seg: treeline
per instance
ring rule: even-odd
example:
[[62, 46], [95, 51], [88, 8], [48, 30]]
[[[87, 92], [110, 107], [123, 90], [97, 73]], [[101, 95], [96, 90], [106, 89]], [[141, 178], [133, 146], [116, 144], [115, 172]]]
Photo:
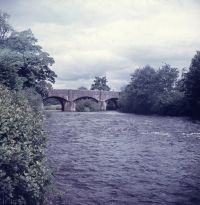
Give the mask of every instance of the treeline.
[[136, 70], [131, 76], [131, 80], [129, 84], [123, 89], [120, 100], [120, 107], [121, 111], [139, 114], [156, 114], [160, 115], [183, 116], [190, 116], [196, 118], [200, 118], [200, 52], [198, 51], [191, 61], [191, 64], [187, 72], [182, 71], [181, 76], [177, 68], [171, 67], [170, 65], [166, 64], [157, 70], [150, 66], [146, 66], [142, 68]]
[[43, 132], [42, 123], [42, 116], [40, 112], [41, 101], [42, 97], [46, 95], [48, 90], [52, 87], [50, 83], [54, 83], [56, 75], [50, 68], [54, 61], [37, 43], [37, 40], [30, 29], [19, 32], [13, 29], [8, 22], [9, 15], [0, 11], [0, 204], [5, 205], [35, 205], [43, 204], [49, 182], [49, 173], [46, 164], [45, 152], [46, 138]]

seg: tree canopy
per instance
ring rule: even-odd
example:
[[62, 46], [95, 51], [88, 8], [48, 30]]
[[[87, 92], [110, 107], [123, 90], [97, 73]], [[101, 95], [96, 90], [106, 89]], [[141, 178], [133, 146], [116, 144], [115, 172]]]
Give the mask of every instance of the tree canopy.
[[8, 14], [0, 11], [0, 45], [2, 46], [4, 42], [4, 41], [9, 33], [13, 30], [11, 26], [8, 24], [8, 20], [9, 16]]
[[20, 89], [29, 88], [34, 88], [37, 92], [43, 96], [47, 95], [48, 83], [55, 83], [56, 73], [49, 68], [54, 64], [54, 59], [46, 52], [42, 50], [42, 47], [37, 44], [37, 40], [30, 29], [20, 32], [14, 31], [8, 23], [8, 14], [0, 12], [0, 44], [1, 42], [0, 51], [0, 83], [4, 84], [9, 87], [16, 90]]
[[91, 90], [100, 90], [109, 91], [110, 89], [110, 88], [107, 84], [108, 80], [107, 82], [106, 76], [102, 77], [95, 77], [94, 83], [91, 85]]
[[183, 80], [185, 95], [186, 95], [186, 99], [189, 105], [189, 111], [190, 115], [195, 116], [200, 116], [200, 51], [197, 51], [196, 55], [192, 58], [191, 64], [188, 72], [184, 74], [184, 80]]
[[154, 113], [161, 114], [169, 114], [170, 108], [168, 111], [169, 105], [174, 98], [175, 88], [178, 76], [178, 69], [174, 68], [167, 64], [166, 64], [157, 70], [156, 70], [148, 65], [140, 69], [137, 69], [131, 76], [131, 82], [127, 85], [122, 93], [120, 101], [121, 109], [127, 112], [132, 112], [140, 114], [150, 114]]

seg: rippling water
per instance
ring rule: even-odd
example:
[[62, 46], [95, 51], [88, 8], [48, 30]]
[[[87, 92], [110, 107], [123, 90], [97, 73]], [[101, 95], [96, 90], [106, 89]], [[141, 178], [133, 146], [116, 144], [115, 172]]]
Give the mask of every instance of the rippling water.
[[182, 118], [160, 117], [141, 116], [111, 112], [83, 113], [48, 112], [45, 124], [45, 128], [48, 134], [48, 141], [47, 154], [50, 166], [55, 177], [56, 187], [63, 193], [61, 203], [65, 205], [136, 205], [158, 204], [163, 205], [173, 204], [180, 205], [196, 205], [200, 204], [200, 125], [193, 123]]

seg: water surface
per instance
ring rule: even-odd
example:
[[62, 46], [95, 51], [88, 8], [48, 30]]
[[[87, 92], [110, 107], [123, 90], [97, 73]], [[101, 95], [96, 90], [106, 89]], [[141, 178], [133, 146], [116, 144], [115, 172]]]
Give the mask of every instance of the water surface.
[[83, 113], [77, 113], [55, 112], [48, 111], [45, 126], [48, 136], [47, 157], [55, 179], [55, 186], [63, 193], [61, 199], [63, 205], [138, 205], [148, 205], [152, 204], [167, 205], [196, 205], [200, 204], [200, 126], [182, 118], [143, 116], [113, 112]]

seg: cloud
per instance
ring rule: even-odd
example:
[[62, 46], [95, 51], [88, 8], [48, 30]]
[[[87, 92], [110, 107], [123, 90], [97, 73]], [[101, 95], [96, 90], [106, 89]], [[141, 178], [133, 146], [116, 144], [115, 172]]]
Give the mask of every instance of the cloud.
[[198, 0], [139, 0], [69, 0], [6, 0], [8, 1], [0, 0], [0, 7], [11, 15], [10, 21], [14, 27], [21, 31], [30, 27], [38, 40], [40, 45], [55, 58], [56, 64], [52, 67], [58, 75], [58, 77], [55, 87], [68, 88], [76, 88], [82, 86], [90, 87], [95, 76], [107, 76], [110, 86], [115, 89], [118, 89], [129, 81], [131, 73], [137, 68], [149, 64], [155, 67], [159, 67], [164, 63], [168, 63], [179, 68], [188, 67], [191, 59], [200, 46], [199, 38], [200, 34], [199, 14], [200, 4]]

